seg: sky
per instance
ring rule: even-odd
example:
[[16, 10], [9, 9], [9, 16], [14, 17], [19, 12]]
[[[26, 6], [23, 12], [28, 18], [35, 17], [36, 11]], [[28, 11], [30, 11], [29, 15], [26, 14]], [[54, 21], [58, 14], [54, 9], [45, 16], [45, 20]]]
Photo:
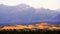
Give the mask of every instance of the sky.
[[60, 9], [60, 0], [0, 0], [0, 4], [9, 5], [10, 6], [14, 6], [19, 4], [24, 3], [31, 6], [35, 8], [43, 8], [41, 7], [48, 9], [57, 10], [55, 9]]

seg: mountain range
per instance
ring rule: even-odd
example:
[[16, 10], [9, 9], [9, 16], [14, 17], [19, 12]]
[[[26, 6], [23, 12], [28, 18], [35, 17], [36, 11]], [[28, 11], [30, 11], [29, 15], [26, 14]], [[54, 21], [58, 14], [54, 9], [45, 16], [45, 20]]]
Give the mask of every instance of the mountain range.
[[28, 24], [36, 24], [42, 22], [47, 22], [51, 24], [60, 24], [60, 10], [52, 10], [43, 8], [39, 8], [37, 9], [28, 5], [24, 4], [22, 4], [15, 6], [9, 6], [1, 4], [0, 7], [0, 25], [6, 25], [19, 24], [27, 25]]

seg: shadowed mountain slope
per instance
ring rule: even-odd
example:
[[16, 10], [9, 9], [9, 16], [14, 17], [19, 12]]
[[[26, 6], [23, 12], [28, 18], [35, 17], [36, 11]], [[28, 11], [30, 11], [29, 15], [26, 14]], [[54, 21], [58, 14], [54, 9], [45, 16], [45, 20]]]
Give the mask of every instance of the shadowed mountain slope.
[[21, 5], [13, 6], [0, 5], [0, 25], [4, 25], [5, 23], [5, 25], [12, 24], [35, 24], [41, 22], [47, 22], [53, 24], [60, 24], [60, 11], [53, 10], [47, 9], [42, 8], [38, 9], [35, 8], [25, 4], [19, 4]]

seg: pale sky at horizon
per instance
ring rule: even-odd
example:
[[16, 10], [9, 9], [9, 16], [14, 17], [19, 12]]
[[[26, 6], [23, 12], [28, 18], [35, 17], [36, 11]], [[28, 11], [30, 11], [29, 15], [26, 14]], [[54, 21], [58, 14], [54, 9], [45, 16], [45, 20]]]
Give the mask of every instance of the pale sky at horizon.
[[4, 5], [14, 6], [19, 4], [24, 3], [33, 7], [37, 8], [41, 8], [41, 7], [54, 10], [56, 9], [60, 9], [60, 0], [0, 0], [0, 4], [6, 4]]

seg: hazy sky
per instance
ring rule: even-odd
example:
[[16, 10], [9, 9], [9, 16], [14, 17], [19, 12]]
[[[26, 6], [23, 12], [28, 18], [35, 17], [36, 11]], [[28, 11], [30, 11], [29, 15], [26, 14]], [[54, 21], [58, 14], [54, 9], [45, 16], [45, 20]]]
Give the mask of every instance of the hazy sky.
[[12, 6], [17, 5], [23, 3], [27, 4], [36, 8], [41, 8], [41, 7], [45, 8], [54, 9], [60, 9], [60, 0], [0, 0], [0, 4], [3, 4]]

